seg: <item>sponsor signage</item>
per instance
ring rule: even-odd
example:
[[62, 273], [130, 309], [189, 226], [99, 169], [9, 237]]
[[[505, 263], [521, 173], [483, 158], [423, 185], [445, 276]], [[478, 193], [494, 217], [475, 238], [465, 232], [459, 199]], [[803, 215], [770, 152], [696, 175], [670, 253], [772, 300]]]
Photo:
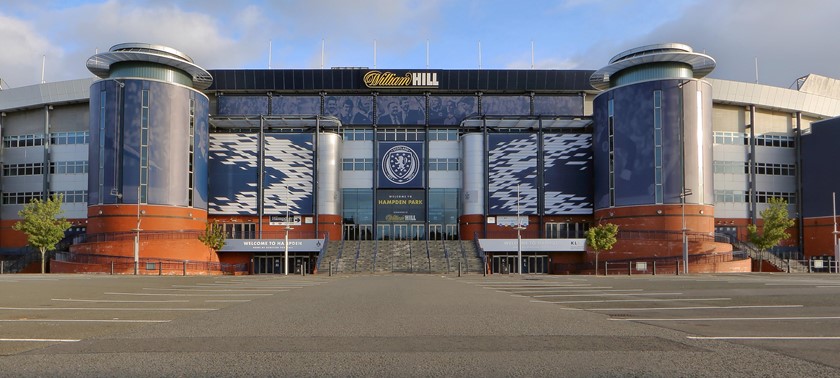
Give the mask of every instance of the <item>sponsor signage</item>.
[[[223, 248], [217, 252], [279, 252], [281, 253], [285, 251], [285, 239], [227, 239]], [[324, 239], [295, 239], [289, 241], [289, 252], [320, 252], [325, 244]]]
[[422, 170], [424, 155], [423, 142], [379, 142], [379, 159], [381, 163], [379, 173], [379, 188], [422, 188], [424, 184]]
[[[585, 247], [586, 239], [521, 239], [521, 250], [524, 252], [585, 252]], [[483, 248], [485, 252], [517, 252], [518, 248], [518, 244], [516, 239], [479, 239], [479, 245]]]
[[269, 220], [269, 224], [273, 226], [283, 226], [290, 225], [288, 226], [297, 225], [301, 225], [301, 217], [298, 215], [291, 215], [287, 217], [285, 216], [271, 215]]
[[397, 71], [399, 72], [371, 70], [365, 73], [363, 79], [365, 86], [369, 88], [438, 88], [439, 84], [437, 76], [437, 72], [425, 72]]
[[376, 196], [377, 222], [402, 223], [416, 223], [425, 221], [424, 190], [378, 190]]
[[529, 219], [527, 215], [513, 216], [503, 216], [501, 215], [496, 217], [496, 223], [500, 226], [513, 227], [517, 226], [529, 226]]

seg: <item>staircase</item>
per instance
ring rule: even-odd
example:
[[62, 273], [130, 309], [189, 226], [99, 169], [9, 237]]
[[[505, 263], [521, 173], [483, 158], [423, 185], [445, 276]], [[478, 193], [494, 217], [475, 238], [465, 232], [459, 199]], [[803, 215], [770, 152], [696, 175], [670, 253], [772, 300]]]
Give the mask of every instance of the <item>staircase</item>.
[[451, 265], [449, 260], [442, 240], [432, 240], [427, 242], [429, 252], [429, 256], [431, 264], [431, 271], [434, 273], [447, 273], [451, 272]]
[[809, 266], [802, 263], [798, 260], [783, 259], [772, 253], [765, 251], [762, 255], [759, 250], [750, 244], [739, 241], [735, 241], [731, 244], [737, 249], [744, 251], [746, 251], [750, 258], [760, 261], [763, 259], [768, 262], [782, 272], [809, 272]]
[[454, 242], [458, 242], [462, 252], [462, 257], [465, 261], [465, 266], [462, 267], [463, 271], [466, 272], [483, 274], [485, 269], [483, 259], [479, 255], [474, 241], [470, 240], [459, 240]]
[[359, 273], [368, 273], [373, 272], [374, 266], [374, 259], [375, 259], [378, 246], [376, 241], [360, 241], [358, 253], [353, 271]]
[[331, 262], [333, 271], [336, 271], [338, 268], [338, 262], [339, 256], [341, 256], [345, 241], [346, 240], [341, 240], [335, 241], [327, 241], [327, 247], [324, 255], [319, 259], [318, 264], [318, 272], [325, 272], [330, 268]]
[[412, 268], [412, 271], [416, 273], [430, 273], [429, 258], [426, 242], [423, 240], [413, 240], [409, 242]]

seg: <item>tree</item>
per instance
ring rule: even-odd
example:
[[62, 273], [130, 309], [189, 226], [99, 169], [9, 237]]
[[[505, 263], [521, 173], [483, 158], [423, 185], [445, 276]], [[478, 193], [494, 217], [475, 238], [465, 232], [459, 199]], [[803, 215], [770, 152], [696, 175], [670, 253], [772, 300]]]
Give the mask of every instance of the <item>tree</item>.
[[756, 224], [751, 224], [747, 226], [749, 241], [759, 249], [759, 272], [762, 268], [763, 258], [763, 252], [778, 245], [780, 241], [790, 237], [786, 230], [794, 225], [794, 220], [789, 218], [786, 200], [778, 198], [771, 198], [769, 202], [769, 207], [760, 213], [763, 223], [763, 228], [762, 233], [759, 233]]
[[605, 223], [589, 228], [586, 232], [586, 242], [588, 246], [594, 250], [595, 256], [595, 275], [598, 276], [598, 258], [601, 251], [611, 250], [617, 241], [616, 237], [618, 230], [618, 226], [611, 223]]
[[217, 251], [224, 247], [226, 239], [224, 230], [222, 226], [216, 220], [211, 223], [209, 221], [206, 225], [205, 231], [199, 236], [199, 240], [211, 249]]
[[62, 195], [54, 195], [45, 201], [35, 198], [17, 213], [23, 219], [15, 223], [12, 228], [17, 231], [21, 231], [27, 235], [29, 244], [34, 247], [39, 249], [41, 256], [41, 273], [45, 273], [45, 254], [47, 250], [51, 250], [55, 248], [56, 244], [64, 238], [66, 230], [71, 227], [71, 223], [61, 216], [64, 212], [61, 208], [63, 197]]

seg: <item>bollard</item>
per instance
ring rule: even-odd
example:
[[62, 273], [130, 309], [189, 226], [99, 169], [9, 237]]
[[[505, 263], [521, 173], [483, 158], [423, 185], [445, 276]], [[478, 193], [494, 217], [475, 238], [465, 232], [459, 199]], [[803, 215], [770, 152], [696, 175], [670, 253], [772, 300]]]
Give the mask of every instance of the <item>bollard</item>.
[[606, 276], [608, 276], [608, 263], [610, 262], [606, 261], [604, 263], [605, 269], [604, 267], [605, 275]]
[[113, 275], [114, 275], [114, 263], [115, 262], [111, 261], [110, 266], [110, 274]]
[[183, 276], [186, 276], [187, 268], [187, 261], [185, 261], [187, 260], [183, 261]]
[[632, 274], [632, 261], [629, 261], [628, 264], [628, 276], [631, 276]]
[[329, 268], [328, 276], [331, 276], [332, 274], [332, 263], [330, 260], [328, 263], [328, 270]]
[[462, 266], [460, 261], [458, 264], [458, 277], [461, 277], [461, 272]]
[[676, 268], [675, 275], [679, 275], [680, 266], [680, 262], [678, 259], [676, 262]]
[[0, 274], [4, 274], [4, 262], [6, 261], [0, 260]]
[[158, 264], [159, 276], [162, 275], [162, 263], [160, 260]]
[[656, 261], [654, 260], [652, 264], [652, 275], [656, 276]]
[[788, 257], [787, 262], [787, 273], [790, 273], [791, 271], [791, 261], [790, 257]]

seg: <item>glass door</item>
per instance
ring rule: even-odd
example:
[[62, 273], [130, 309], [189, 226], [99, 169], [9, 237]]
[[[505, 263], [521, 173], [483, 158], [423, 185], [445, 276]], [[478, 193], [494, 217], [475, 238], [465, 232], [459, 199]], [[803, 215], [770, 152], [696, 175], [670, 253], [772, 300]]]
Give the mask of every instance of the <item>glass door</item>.
[[409, 239], [410, 235], [408, 233], [408, 225], [406, 224], [394, 224], [393, 227], [393, 239], [396, 240], [405, 240]]

